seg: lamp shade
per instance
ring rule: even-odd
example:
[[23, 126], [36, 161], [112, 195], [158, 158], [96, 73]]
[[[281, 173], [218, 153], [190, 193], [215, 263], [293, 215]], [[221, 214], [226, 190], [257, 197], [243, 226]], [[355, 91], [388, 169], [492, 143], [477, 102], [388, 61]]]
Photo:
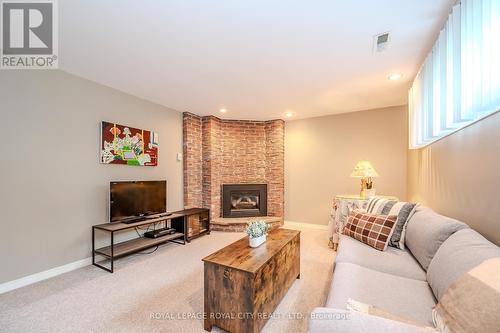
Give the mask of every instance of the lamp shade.
[[373, 167], [369, 161], [359, 161], [354, 168], [350, 176], [356, 178], [378, 177], [379, 175]]

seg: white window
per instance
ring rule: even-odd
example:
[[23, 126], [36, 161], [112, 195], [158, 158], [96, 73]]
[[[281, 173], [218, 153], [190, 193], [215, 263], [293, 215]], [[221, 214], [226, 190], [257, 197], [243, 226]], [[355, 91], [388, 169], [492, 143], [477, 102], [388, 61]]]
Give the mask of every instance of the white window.
[[464, 0], [454, 6], [445, 25], [431, 51], [426, 58], [415, 79], [409, 92], [409, 101], [410, 149], [420, 148], [491, 114], [500, 110], [500, 0]]

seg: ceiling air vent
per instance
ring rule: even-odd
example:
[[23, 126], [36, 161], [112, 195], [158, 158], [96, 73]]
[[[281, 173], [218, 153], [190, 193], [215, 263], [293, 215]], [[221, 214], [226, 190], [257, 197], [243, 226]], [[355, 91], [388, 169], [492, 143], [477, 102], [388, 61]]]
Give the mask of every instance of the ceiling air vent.
[[384, 51], [387, 47], [389, 42], [389, 32], [387, 32], [378, 35], [374, 37], [374, 52], [380, 52]]

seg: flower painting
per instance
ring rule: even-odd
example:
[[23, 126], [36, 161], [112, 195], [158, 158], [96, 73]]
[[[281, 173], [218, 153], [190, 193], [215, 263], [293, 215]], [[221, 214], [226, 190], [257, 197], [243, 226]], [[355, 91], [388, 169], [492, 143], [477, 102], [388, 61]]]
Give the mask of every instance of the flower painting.
[[102, 121], [101, 126], [101, 163], [108, 164], [121, 164], [143, 166], [157, 166], [158, 160], [158, 134], [154, 132]]

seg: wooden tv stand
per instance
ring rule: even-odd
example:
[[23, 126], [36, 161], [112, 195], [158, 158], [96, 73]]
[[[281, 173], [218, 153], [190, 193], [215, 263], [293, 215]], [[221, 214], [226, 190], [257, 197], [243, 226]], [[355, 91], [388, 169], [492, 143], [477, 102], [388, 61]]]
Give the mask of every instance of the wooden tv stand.
[[[199, 208], [193, 208], [175, 212], [170, 215], [126, 224], [121, 222], [105, 223], [92, 226], [92, 264], [111, 273], [114, 271], [114, 260], [118, 258], [144, 250], [164, 243], [171, 242], [181, 244], [185, 244], [195, 238], [210, 233], [210, 217], [209, 209]], [[115, 233], [127, 231], [141, 227], [145, 227], [157, 224], [167, 227], [169, 222], [171, 227], [177, 231], [173, 234], [154, 238], [139, 237], [115, 244]], [[96, 249], [95, 246], [95, 237], [96, 231], [107, 232], [110, 236], [110, 245]], [[96, 255], [102, 256], [110, 261], [110, 268], [100, 265], [96, 260]]]

